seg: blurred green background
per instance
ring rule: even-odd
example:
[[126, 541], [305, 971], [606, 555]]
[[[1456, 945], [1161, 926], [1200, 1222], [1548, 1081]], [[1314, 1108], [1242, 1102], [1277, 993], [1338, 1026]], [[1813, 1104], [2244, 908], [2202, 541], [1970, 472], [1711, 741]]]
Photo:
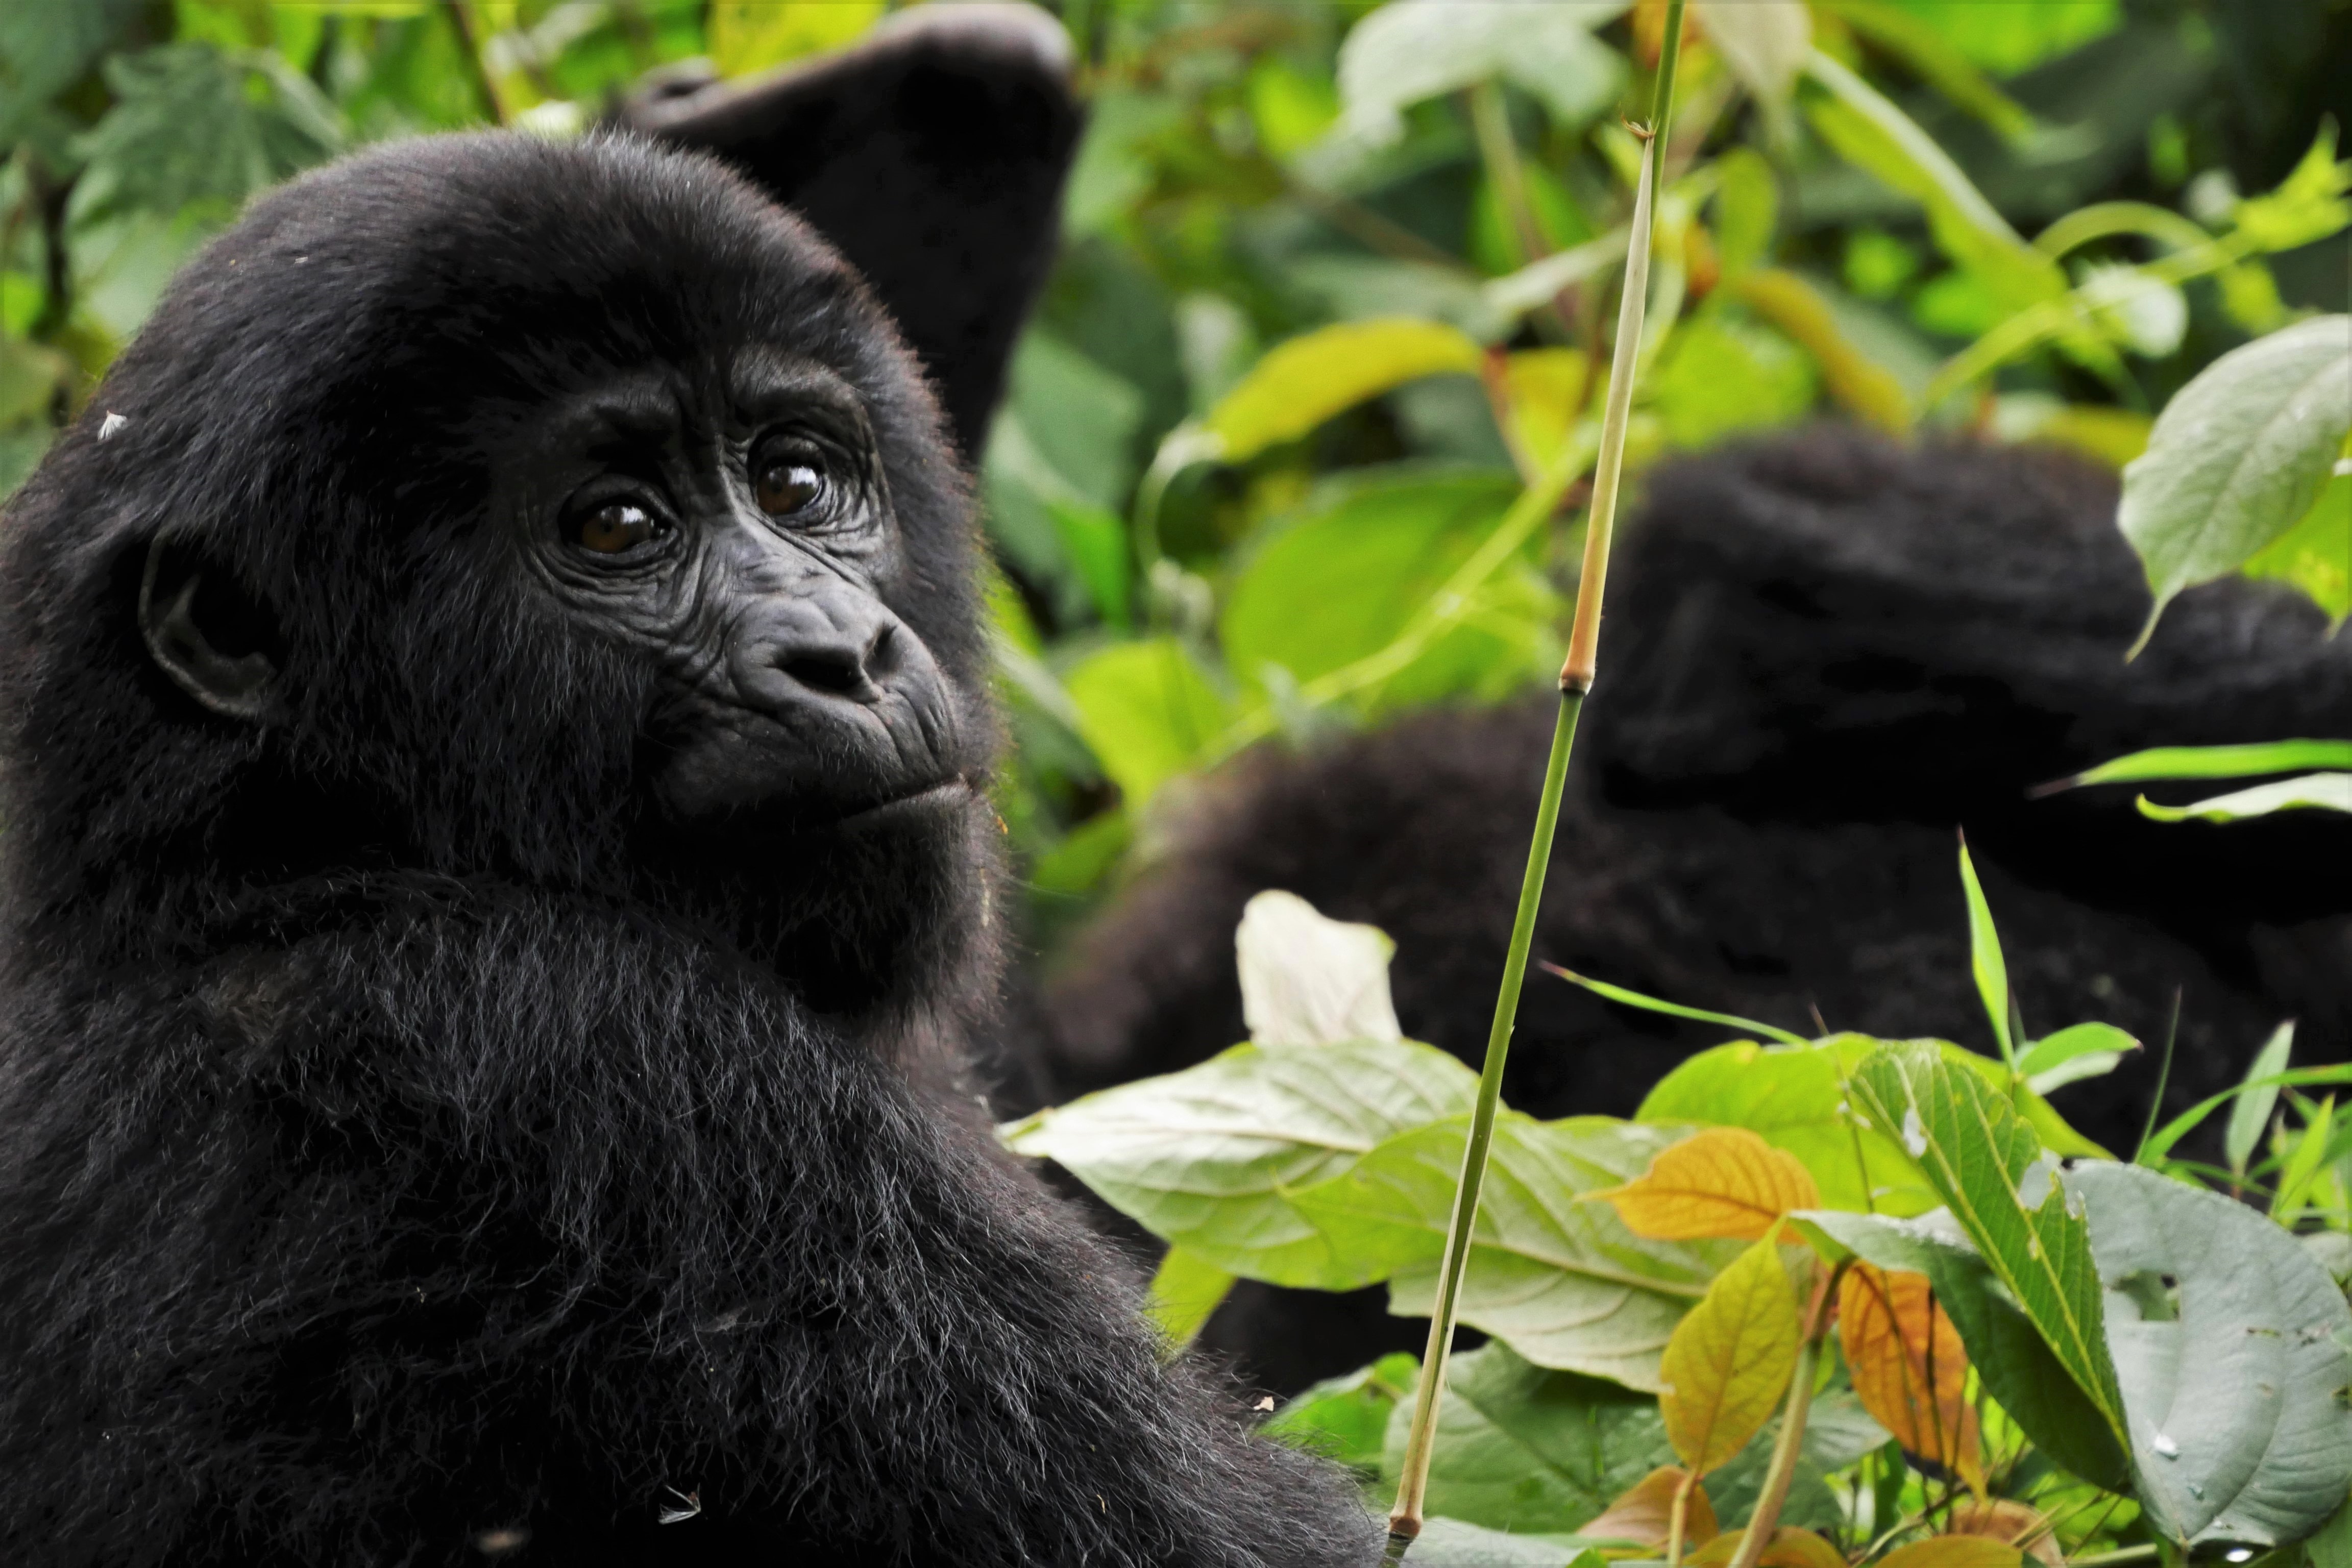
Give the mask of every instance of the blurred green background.
[[[1092, 123], [1069, 187], [1063, 251], [980, 469], [999, 579], [992, 597], [1015, 753], [998, 796], [1044, 943], [1151, 850], [1153, 824], [1216, 762], [1254, 742], [1303, 742], [1414, 704], [1499, 699], [1544, 687], [1558, 663], [1638, 142], [1622, 120], [1644, 103], [1664, 8], [1651, 1], [1063, 0]], [[2349, 164], [2336, 162], [2334, 129], [2352, 108], [2351, 0], [1696, 0], [1671, 152], [1631, 462], [1828, 416], [1910, 436], [2063, 441], [2117, 466], [2140, 449], [2152, 412], [2215, 355], [2309, 310], [2346, 309]], [[499, 121], [543, 136], [580, 135], [648, 70], [755, 73], [848, 43], [886, 15], [880, 0], [784, 5], [732, 0], [6, 0], [0, 25], [0, 489], [14, 488], [138, 326], [176, 265], [259, 189], [362, 141]], [[2352, 493], [2339, 478], [2306, 520], [2250, 568], [2294, 582], [2340, 618], [2352, 588]]]

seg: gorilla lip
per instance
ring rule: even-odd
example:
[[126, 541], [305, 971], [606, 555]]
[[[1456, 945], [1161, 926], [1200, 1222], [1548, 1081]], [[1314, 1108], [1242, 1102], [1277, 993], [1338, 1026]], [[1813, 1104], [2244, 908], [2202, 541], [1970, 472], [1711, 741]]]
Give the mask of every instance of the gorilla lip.
[[953, 795], [969, 793], [970, 785], [965, 775], [959, 773], [928, 784], [917, 786], [906, 792], [846, 813], [837, 819], [835, 826], [841, 827], [860, 826], [946, 802]]

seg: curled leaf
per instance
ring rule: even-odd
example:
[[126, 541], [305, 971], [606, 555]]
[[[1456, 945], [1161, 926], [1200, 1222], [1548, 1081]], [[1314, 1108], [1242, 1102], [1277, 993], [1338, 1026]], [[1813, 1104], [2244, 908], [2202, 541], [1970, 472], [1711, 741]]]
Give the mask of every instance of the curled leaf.
[[[1590, 1541], [1633, 1542], [1645, 1549], [1663, 1550], [1669, 1541], [1673, 1499], [1689, 1473], [1671, 1465], [1653, 1470], [1612, 1501], [1601, 1514], [1580, 1526], [1577, 1533]], [[1703, 1486], [1693, 1480], [1685, 1507], [1684, 1540], [1704, 1542], [1717, 1537], [1719, 1526]]]

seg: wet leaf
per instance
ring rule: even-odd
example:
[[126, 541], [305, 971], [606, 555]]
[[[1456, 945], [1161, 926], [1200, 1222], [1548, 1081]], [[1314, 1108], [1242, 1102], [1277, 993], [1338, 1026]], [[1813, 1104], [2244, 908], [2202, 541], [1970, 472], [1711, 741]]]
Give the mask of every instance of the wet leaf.
[[1635, 1234], [1660, 1239], [1758, 1239], [1777, 1229], [1780, 1219], [1793, 1210], [1817, 1207], [1819, 1192], [1801, 1163], [1744, 1128], [1715, 1126], [1661, 1152], [1641, 1180], [1586, 1195], [1588, 1201], [1606, 1199]]
[[1794, 1291], [1773, 1241], [1755, 1243], [1713, 1281], [1702, 1301], [1679, 1323], [1661, 1362], [1660, 1373], [1667, 1386], [1659, 1398], [1669, 1438], [1686, 1467], [1703, 1475], [1734, 1458], [1779, 1407], [1796, 1361], [1802, 1332]]

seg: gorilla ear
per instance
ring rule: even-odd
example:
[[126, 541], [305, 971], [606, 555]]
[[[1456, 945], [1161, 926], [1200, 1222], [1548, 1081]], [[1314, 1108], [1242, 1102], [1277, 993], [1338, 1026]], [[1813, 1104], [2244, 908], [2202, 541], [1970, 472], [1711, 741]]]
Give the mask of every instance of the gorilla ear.
[[168, 677], [203, 706], [224, 716], [257, 722], [274, 714], [278, 665], [268, 650], [275, 643], [275, 630], [267, 614], [226, 573], [206, 564], [191, 548], [159, 535], [149, 547], [141, 584], [138, 609], [142, 634], [152, 659]]
[[1083, 122], [1069, 83], [1073, 47], [1058, 21], [1037, 6], [997, 2], [919, 6], [897, 13], [853, 47], [759, 79], [695, 87], [681, 80], [653, 81], [621, 110], [621, 121], [662, 141], [716, 153], [804, 218], [867, 279], [938, 385], [961, 455], [976, 460], [1003, 385], [1013, 343], [1057, 253], [1060, 197]]

